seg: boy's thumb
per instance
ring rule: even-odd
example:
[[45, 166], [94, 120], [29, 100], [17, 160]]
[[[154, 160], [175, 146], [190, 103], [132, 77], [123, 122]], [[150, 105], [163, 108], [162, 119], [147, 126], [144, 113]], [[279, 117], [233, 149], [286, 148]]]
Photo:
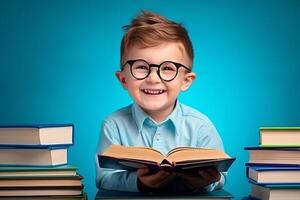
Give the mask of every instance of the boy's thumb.
[[137, 172], [138, 176], [142, 176], [148, 174], [149, 170], [148, 168], [140, 168]]

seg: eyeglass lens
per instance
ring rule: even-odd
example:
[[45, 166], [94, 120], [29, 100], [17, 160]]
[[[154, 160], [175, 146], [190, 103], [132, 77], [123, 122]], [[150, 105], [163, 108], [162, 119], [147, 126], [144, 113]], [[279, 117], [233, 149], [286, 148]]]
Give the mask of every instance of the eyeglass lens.
[[150, 74], [151, 70], [150, 68], [154, 66], [157, 67], [158, 67], [158, 73], [161, 79], [166, 80], [166, 81], [174, 79], [177, 74], [177, 70], [178, 70], [175, 64], [171, 62], [165, 62], [163, 63], [159, 66], [155, 65], [151, 65], [151, 67], [147, 62], [140, 60], [138, 60], [134, 62], [131, 67], [131, 71], [133, 76], [138, 79], [143, 79], [145, 78]]

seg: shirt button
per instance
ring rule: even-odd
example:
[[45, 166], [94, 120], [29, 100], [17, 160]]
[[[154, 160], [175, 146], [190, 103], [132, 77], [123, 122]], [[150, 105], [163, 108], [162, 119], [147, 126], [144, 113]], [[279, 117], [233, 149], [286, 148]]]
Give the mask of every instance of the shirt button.
[[156, 134], [155, 136], [155, 140], [158, 141], [159, 141], [159, 134]]

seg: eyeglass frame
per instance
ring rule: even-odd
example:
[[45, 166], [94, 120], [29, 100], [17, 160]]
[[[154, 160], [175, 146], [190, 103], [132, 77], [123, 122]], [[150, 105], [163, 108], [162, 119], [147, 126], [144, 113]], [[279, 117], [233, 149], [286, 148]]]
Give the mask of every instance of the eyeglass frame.
[[[147, 78], [151, 73], [151, 67], [158, 67], [157, 74], [161, 80], [168, 82], [172, 81], [173, 80], [177, 77], [178, 73], [180, 67], [182, 67], [188, 71], [188, 72], [192, 72], [192, 70], [184, 65], [183, 64], [171, 61], [165, 61], [159, 64], [151, 64], [146, 61], [147, 60], [141, 59], [136, 59], [132, 60], [127, 60], [121, 67], [121, 71], [123, 71], [126, 65], [129, 64], [130, 68], [130, 72], [133, 77], [138, 80], [143, 80]], [[148, 73], [144, 78], [138, 78], [135, 76], [134, 75], [132, 71], [132, 67], [135, 62], [137, 62], [138, 61], [142, 61], [148, 64], [149, 68]], [[169, 62], [175, 65], [176, 69], [176, 73], [174, 77], [172, 79], [168, 80], [163, 79], [160, 74], [160, 67], [165, 63], [166, 63]]]

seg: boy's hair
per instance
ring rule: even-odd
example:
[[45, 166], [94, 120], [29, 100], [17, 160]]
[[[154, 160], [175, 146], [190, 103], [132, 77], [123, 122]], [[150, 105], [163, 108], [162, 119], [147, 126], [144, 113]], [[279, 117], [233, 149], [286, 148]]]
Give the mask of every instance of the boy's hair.
[[179, 42], [183, 45], [188, 56], [192, 64], [194, 55], [193, 50], [192, 44], [189, 37], [186, 29], [182, 25], [168, 19], [155, 13], [147, 11], [143, 11], [133, 19], [130, 24], [123, 27], [125, 33], [122, 39], [121, 46], [121, 66], [123, 61], [125, 52], [130, 48], [135, 45], [136, 45], [142, 48], [153, 47], [158, 45], [164, 42]]

